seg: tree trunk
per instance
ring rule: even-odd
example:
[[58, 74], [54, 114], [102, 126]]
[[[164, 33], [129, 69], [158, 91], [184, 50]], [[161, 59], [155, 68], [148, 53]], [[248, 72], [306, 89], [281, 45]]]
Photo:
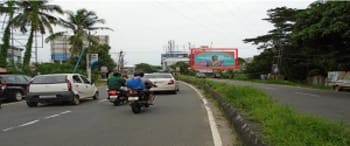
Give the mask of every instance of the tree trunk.
[[24, 69], [29, 69], [29, 65], [30, 63], [32, 50], [33, 36], [34, 32], [33, 27], [30, 32], [30, 33], [26, 46], [26, 48], [23, 61], [23, 65]]
[[[8, 22], [4, 31], [3, 37], [2, 40], [3, 44], [1, 45], [0, 54], [0, 67], [5, 67], [7, 66], [7, 62], [8, 50], [10, 47], [10, 42], [11, 30], [11, 26], [10, 22], [9, 22]], [[10, 21], [12, 19], [12, 15], [10, 15], [9, 20]]]

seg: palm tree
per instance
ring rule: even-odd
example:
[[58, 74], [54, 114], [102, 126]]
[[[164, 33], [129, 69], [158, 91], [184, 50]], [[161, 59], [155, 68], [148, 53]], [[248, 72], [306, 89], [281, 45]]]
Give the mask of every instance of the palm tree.
[[[106, 27], [100, 27], [95, 25], [100, 24], [104, 24], [105, 20], [98, 17], [94, 11], [89, 11], [85, 9], [80, 9], [75, 12], [75, 13], [71, 11], [67, 11], [68, 16], [67, 20], [63, 20], [61, 19], [60, 23], [63, 27], [67, 28], [74, 33], [73, 34], [73, 35], [68, 38], [71, 45], [70, 51], [72, 55], [75, 55], [79, 53], [84, 46], [84, 42], [88, 41], [90, 43], [94, 44], [98, 44], [98, 39], [96, 36], [90, 35], [91, 30], [92, 31], [104, 29], [111, 30], [113, 29]], [[53, 40], [58, 37], [61, 37], [67, 33], [65, 32], [59, 32], [49, 36], [46, 40], [46, 42]]]
[[8, 50], [10, 47], [11, 25], [12, 27], [11, 21], [13, 18], [14, 13], [16, 8], [15, 7], [15, 6], [17, 2], [13, 0], [8, 0], [10, 1], [5, 1], [5, 2], [0, 4], [0, 15], [5, 14], [3, 15], [8, 15], [7, 23], [5, 27], [2, 39], [3, 44], [1, 45], [0, 46], [0, 67], [6, 67], [7, 65], [7, 56]]
[[39, 0], [33, 1], [29, 0], [26, 0], [22, 1], [18, 1], [19, 13], [13, 18], [13, 22], [15, 26], [19, 27], [21, 32], [25, 33], [28, 32], [28, 28], [30, 29], [29, 31], [29, 35], [28, 40], [26, 44], [26, 48], [23, 61], [23, 65], [26, 70], [29, 67], [31, 56], [33, 39], [34, 33], [39, 32], [42, 34], [46, 34], [47, 29], [50, 33], [53, 33], [53, 30], [52, 25], [53, 25], [57, 24], [58, 20], [59, 19], [54, 16], [51, 14], [56, 13], [63, 14], [63, 11], [60, 6], [56, 5], [48, 4], [48, 0]]

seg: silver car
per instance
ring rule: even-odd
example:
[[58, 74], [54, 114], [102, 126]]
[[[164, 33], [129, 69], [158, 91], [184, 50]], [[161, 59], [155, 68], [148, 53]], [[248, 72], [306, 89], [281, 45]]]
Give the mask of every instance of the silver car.
[[173, 75], [169, 73], [152, 73], [150, 74], [145, 74], [145, 76], [144, 77], [148, 79], [154, 83], [154, 84], [158, 86], [156, 87], [151, 88], [151, 91], [169, 91], [175, 94], [179, 91], [179, 87], [177, 82]]

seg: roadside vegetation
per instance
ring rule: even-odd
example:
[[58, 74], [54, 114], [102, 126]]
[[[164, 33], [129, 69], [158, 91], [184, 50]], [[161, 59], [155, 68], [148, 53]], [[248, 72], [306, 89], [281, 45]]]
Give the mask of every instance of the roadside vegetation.
[[321, 118], [296, 112], [290, 107], [278, 104], [272, 98], [256, 88], [245, 86], [235, 86], [208, 80], [200, 79], [188, 76], [178, 75], [179, 79], [192, 83], [199, 87], [202, 87], [206, 84], [222, 95], [225, 98], [226, 102], [233, 105], [245, 115], [247, 119], [258, 124], [261, 127], [264, 141], [269, 145], [278, 146], [333, 146], [346, 146], [350, 145], [350, 126], [342, 122], [325, 120]]
[[250, 79], [259, 79], [261, 74], [266, 74], [271, 73], [273, 64], [278, 65], [279, 69], [279, 74], [283, 76], [282, 78], [292, 81], [305, 81], [308, 77], [319, 76], [327, 77], [327, 71], [350, 71], [350, 66], [349, 62], [350, 46], [350, 3], [343, 1], [315, 1], [304, 9], [298, 9], [283, 7], [274, 8], [267, 11], [268, 17], [263, 19], [275, 26], [268, 33], [250, 38], [244, 39], [244, 43], [250, 43], [257, 46], [257, 48], [263, 52], [255, 56], [251, 62], [247, 63], [244, 71]]
[[[73, 11], [65, 10], [58, 5], [53, 4], [49, 1], [45, 0], [37, 0], [33, 1], [27, 0], [22, 1], [7, 0], [0, 2], [0, 16], [4, 16], [4, 24], [5, 28], [2, 34], [2, 44], [0, 44], [0, 67], [5, 68], [12, 73], [26, 74], [32, 76], [38, 74], [61, 73], [69, 73], [74, 72], [84, 74], [86, 74], [86, 61], [85, 57], [87, 53], [97, 53], [99, 56], [99, 63], [97, 66], [93, 66], [93, 80], [97, 80], [99, 67], [106, 66], [110, 72], [115, 68], [116, 65], [111, 57], [109, 53], [110, 47], [108, 44], [101, 44], [97, 36], [98, 31], [103, 30], [112, 30], [111, 28], [102, 26], [105, 22], [105, 20], [97, 16], [95, 12], [83, 8]], [[37, 46], [37, 42], [35, 38], [39, 34], [43, 35], [47, 34], [49, 36], [44, 40], [48, 43], [54, 40], [58, 37], [64, 37], [68, 36], [69, 44], [72, 48], [69, 48], [69, 59], [60, 62], [46, 63], [31, 63], [32, 53], [32, 47]], [[10, 45], [10, 40], [12, 36], [11, 29], [19, 30], [24, 36], [29, 35], [23, 49], [25, 51], [23, 59], [16, 61], [11, 58], [7, 58], [8, 54], [7, 53], [11, 47], [18, 47]], [[69, 31], [57, 32], [54, 30], [55, 26], [59, 26]], [[78, 62], [79, 62], [76, 70], [72, 70]], [[81, 61], [77, 61], [82, 57]]]

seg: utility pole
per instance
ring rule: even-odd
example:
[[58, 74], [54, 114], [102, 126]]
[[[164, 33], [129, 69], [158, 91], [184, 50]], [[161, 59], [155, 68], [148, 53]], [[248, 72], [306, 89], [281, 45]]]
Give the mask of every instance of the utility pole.
[[120, 51], [119, 54], [117, 68], [118, 72], [121, 72], [124, 67], [124, 52], [122, 51]]

